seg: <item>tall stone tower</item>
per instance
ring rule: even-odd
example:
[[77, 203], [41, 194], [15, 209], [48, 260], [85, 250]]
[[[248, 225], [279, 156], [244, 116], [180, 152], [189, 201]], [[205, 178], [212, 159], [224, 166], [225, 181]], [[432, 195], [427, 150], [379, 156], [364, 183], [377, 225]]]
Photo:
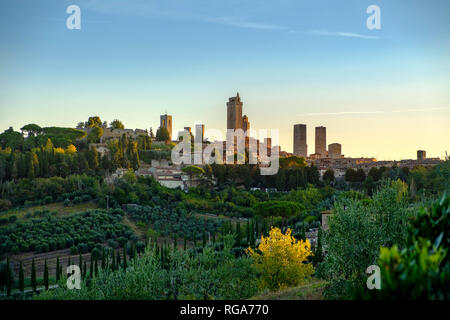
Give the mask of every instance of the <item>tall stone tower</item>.
[[172, 116], [170, 115], [165, 114], [160, 116], [160, 127], [163, 127], [167, 129], [169, 133], [170, 141], [172, 138]]
[[227, 129], [243, 129], [243, 124], [242, 109], [243, 103], [242, 103], [238, 92], [236, 97], [230, 97], [228, 102], [227, 103]]
[[293, 150], [293, 154], [296, 156], [301, 156], [306, 158], [307, 156], [307, 144], [306, 125], [304, 124], [298, 124], [294, 125], [294, 135]]
[[204, 140], [204, 136], [205, 126], [204, 124], [196, 124], [195, 127], [195, 137], [196, 141], [201, 142], [205, 141]]
[[417, 153], [417, 161], [422, 161], [426, 160], [426, 151], [424, 150], [418, 150]]
[[321, 157], [326, 157], [327, 152], [326, 149], [326, 127], [321, 126], [315, 128], [315, 153], [321, 155]]
[[243, 124], [243, 128], [244, 132], [248, 132], [246, 131], [250, 130], [250, 121], [249, 123], [247, 115], [244, 115], [242, 119]]

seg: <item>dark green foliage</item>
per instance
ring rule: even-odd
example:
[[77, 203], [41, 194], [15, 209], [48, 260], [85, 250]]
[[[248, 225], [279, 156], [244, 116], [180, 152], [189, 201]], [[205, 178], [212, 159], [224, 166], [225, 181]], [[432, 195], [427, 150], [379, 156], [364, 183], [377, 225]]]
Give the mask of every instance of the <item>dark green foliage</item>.
[[56, 268], [56, 282], [58, 282], [59, 281], [61, 276], [60, 269], [60, 263], [59, 256], [57, 257]]
[[198, 300], [211, 299], [244, 299], [254, 296], [257, 292], [257, 277], [252, 265], [251, 259], [247, 257], [235, 258], [231, 250], [233, 243], [228, 235], [223, 249], [218, 251], [208, 246], [193, 256], [190, 250], [185, 251], [179, 250], [175, 252], [163, 247], [163, 264], [158, 256], [155, 256], [156, 246], [141, 258], [131, 261], [128, 270], [120, 270], [114, 273], [100, 273], [88, 288], [77, 292], [63, 288], [49, 291], [36, 296], [36, 299], [74, 299], [75, 295], [79, 299], [93, 299], [100, 296], [106, 300], [139, 299], [161, 300], [174, 299], [194, 299]]
[[32, 261], [31, 279], [31, 285], [33, 292], [36, 292], [37, 286], [36, 269], [34, 257]]
[[450, 246], [450, 196], [444, 195], [441, 200], [437, 201], [429, 208], [422, 208], [419, 213], [411, 223], [407, 246], [401, 250], [396, 246], [389, 248], [381, 248], [380, 258], [378, 263], [381, 270], [381, 290], [364, 294], [381, 299], [429, 299], [448, 300], [450, 296], [450, 258], [448, 254]]
[[44, 269], [44, 286], [47, 291], [49, 287], [49, 273], [48, 269], [47, 260], [45, 260]]
[[[44, 252], [71, 247], [73, 248], [78, 242], [77, 252], [84, 253], [88, 251], [87, 247], [82, 243], [99, 243], [116, 236], [123, 236], [125, 240], [133, 235], [130, 227], [123, 223], [123, 212], [119, 210], [92, 210], [61, 217], [56, 217], [48, 215], [44, 218], [35, 219], [8, 226], [0, 229], [0, 253], [10, 252], [13, 246], [17, 246], [20, 252], [34, 250], [38, 252]], [[70, 252], [75, 254], [75, 248]], [[101, 254], [97, 249], [95, 254]]]
[[24, 263], [20, 262], [19, 273], [18, 288], [20, 292], [24, 292], [24, 275], [23, 264]]

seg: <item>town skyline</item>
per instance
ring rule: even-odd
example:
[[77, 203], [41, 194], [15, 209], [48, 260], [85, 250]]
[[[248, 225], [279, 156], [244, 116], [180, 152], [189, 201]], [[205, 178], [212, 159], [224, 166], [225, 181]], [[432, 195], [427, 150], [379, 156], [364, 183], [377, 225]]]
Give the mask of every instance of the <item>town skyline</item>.
[[201, 121], [207, 128], [226, 129], [225, 101], [239, 91], [243, 97], [244, 107], [254, 130], [279, 128], [281, 149], [291, 153], [293, 143], [292, 128], [294, 124], [307, 124], [307, 145], [314, 146], [314, 127], [327, 127], [327, 143], [342, 143], [342, 153], [351, 157], [374, 157], [378, 159], [414, 159], [418, 150], [426, 150], [428, 156], [444, 158], [449, 146], [450, 94], [449, 23], [446, 14], [450, 9], [449, 2], [440, 1], [441, 6], [428, 6], [420, 1], [411, 1], [406, 10], [404, 5], [390, 1], [376, 1], [382, 12], [381, 30], [368, 30], [366, 26], [366, 9], [373, 1], [354, 1], [350, 4], [326, 0], [312, 3], [293, 1], [278, 2], [268, 1], [255, 11], [254, 0], [238, 6], [233, 2], [205, 4], [198, 0], [186, 4], [158, 1], [144, 4], [138, 1], [94, 1], [82, 0], [77, 2], [81, 10], [81, 30], [66, 29], [67, 8], [72, 1], [42, 1], [22, 6], [15, 1], [5, 0], [0, 5], [0, 19], [9, 25], [0, 29], [5, 48], [0, 53], [0, 131], [12, 127], [17, 130], [27, 123], [51, 126], [73, 127], [77, 122], [95, 114], [106, 120], [121, 119], [128, 128], [158, 128], [160, 115], [166, 111], [174, 117], [174, 132]]

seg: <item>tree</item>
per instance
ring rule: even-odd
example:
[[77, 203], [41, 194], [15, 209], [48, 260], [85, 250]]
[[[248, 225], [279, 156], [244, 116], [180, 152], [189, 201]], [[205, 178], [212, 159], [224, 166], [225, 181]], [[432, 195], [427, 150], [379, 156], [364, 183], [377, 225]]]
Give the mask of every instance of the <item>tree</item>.
[[296, 286], [304, 280], [312, 276], [314, 269], [311, 263], [306, 263], [307, 259], [311, 256], [311, 250], [309, 241], [297, 240], [291, 235], [291, 231], [289, 228], [284, 235], [279, 228], [272, 228], [268, 237], [262, 237], [261, 242], [258, 247], [258, 251], [254, 250], [250, 247], [246, 250], [250, 255], [254, 261], [255, 267], [261, 274], [261, 287], [275, 290], [289, 286]]
[[182, 171], [189, 176], [191, 180], [195, 177], [197, 177], [202, 175], [205, 173], [204, 169], [201, 168], [197, 166], [192, 165], [183, 168]]
[[93, 117], [89, 117], [87, 123], [86, 121], [85, 127], [93, 128], [94, 127], [100, 126], [102, 125], [102, 121], [101, 121], [100, 117], [96, 116], [91, 116]]
[[56, 282], [59, 282], [61, 274], [60, 271], [60, 263], [59, 256], [57, 257], [56, 266]]
[[20, 292], [24, 292], [24, 275], [23, 264], [24, 263], [20, 262], [19, 272], [19, 276], [18, 287]]
[[47, 260], [45, 260], [44, 269], [44, 285], [46, 290], [48, 290], [49, 286], [49, 276], [48, 269]]
[[165, 142], [170, 140], [170, 135], [168, 129], [164, 127], [159, 127], [156, 133], [156, 140], [159, 141], [163, 141]]
[[23, 126], [21, 129], [22, 132], [26, 133], [28, 137], [34, 137], [38, 135], [42, 132], [42, 128], [39, 125], [35, 124], [30, 124]]
[[355, 176], [355, 182], [359, 182], [361, 183], [365, 181], [366, 177], [366, 175], [363, 169], [361, 169], [361, 168], [357, 170]]
[[323, 180], [324, 180], [329, 182], [334, 181], [335, 177], [334, 175], [334, 171], [332, 169], [328, 169], [323, 175]]
[[36, 292], [37, 286], [36, 272], [35, 261], [33, 257], [32, 262], [31, 279], [31, 283], [32, 291], [35, 292]]
[[357, 199], [339, 199], [333, 209], [333, 216], [329, 218], [329, 229], [326, 233], [324, 239], [327, 250], [327, 255], [324, 260], [323, 265], [324, 277], [329, 283], [324, 293], [326, 298], [349, 299], [355, 289], [364, 284], [367, 279], [366, 270], [368, 266], [376, 264], [381, 246], [391, 247], [394, 243], [403, 248], [406, 241], [409, 215], [408, 204], [404, 195], [400, 195], [397, 187], [387, 180], [378, 191], [374, 193], [370, 202]]
[[124, 129], [125, 127], [124, 125], [120, 120], [117, 119], [113, 120], [110, 124], [110, 126], [114, 129]]
[[6, 262], [6, 282], [7, 296], [10, 296], [11, 292], [11, 289], [14, 282], [14, 278], [11, 266], [9, 257], [7, 257]]
[[103, 134], [103, 128], [101, 127], [93, 127], [89, 134], [88, 133], [87, 139], [88, 143], [98, 143], [100, 140], [100, 138]]
[[346, 170], [345, 175], [345, 181], [350, 182], [355, 182], [356, 180], [356, 171], [354, 169], [350, 168]]

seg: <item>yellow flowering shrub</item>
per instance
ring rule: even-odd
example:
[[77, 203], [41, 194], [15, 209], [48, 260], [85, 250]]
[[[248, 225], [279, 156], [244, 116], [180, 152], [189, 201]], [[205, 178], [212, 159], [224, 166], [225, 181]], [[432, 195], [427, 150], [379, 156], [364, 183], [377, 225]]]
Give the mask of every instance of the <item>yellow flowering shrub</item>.
[[261, 287], [273, 290], [279, 289], [285, 287], [297, 285], [312, 275], [314, 271], [312, 264], [306, 262], [309, 256], [312, 256], [311, 246], [308, 240], [304, 241], [295, 239], [291, 234], [289, 227], [284, 235], [279, 228], [275, 227], [271, 229], [268, 237], [261, 236], [261, 242], [256, 251], [249, 247], [246, 251], [250, 254], [254, 261], [256, 269], [261, 273]]
[[70, 154], [73, 154], [77, 152], [77, 151], [76, 147], [72, 144], [71, 144], [66, 148], [66, 152]]

